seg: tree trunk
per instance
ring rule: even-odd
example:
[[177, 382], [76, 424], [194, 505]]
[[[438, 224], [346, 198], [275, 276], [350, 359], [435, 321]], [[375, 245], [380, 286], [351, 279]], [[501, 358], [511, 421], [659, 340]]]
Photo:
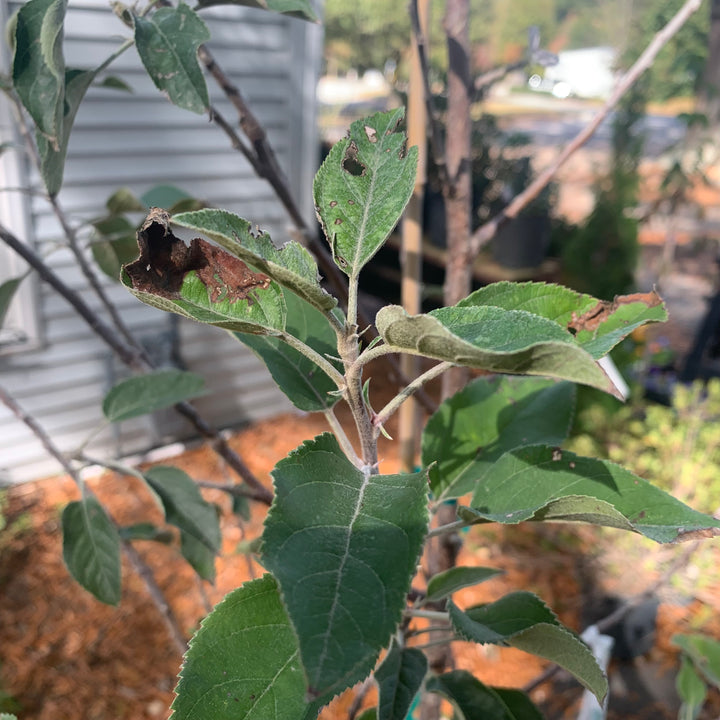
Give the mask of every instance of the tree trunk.
[[708, 38], [708, 55], [704, 72], [703, 81], [700, 93], [700, 107], [707, 116], [712, 131], [717, 132], [720, 125], [720, 0], [712, 0], [710, 8], [710, 28]]
[[[469, 39], [468, 34], [469, 12], [469, 0], [447, 0], [444, 23], [448, 48], [448, 103], [446, 133], [446, 163], [449, 183], [443, 188], [447, 225], [447, 254], [444, 305], [453, 305], [468, 294], [471, 288], [472, 262], [470, 247], [471, 224], [470, 97]], [[428, 577], [455, 566], [460, 546], [459, 535], [453, 533], [439, 536], [427, 544], [425, 571]], [[453, 664], [450, 646], [441, 645], [427, 650], [430, 667], [435, 673], [440, 673]], [[447, 398], [465, 385], [469, 373], [463, 368], [455, 368], [443, 375], [443, 397]], [[427, 695], [420, 710], [422, 720], [435, 720], [439, 717], [440, 699], [439, 695]], [[455, 505], [443, 504], [434, 517], [436, 525], [445, 525], [456, 519]]]

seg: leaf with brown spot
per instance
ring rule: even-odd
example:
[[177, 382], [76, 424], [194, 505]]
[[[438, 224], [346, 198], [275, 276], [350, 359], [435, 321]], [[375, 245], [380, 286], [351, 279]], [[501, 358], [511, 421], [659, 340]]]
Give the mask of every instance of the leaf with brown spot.
[[285, 304], [281, 289], [265, 275], [253, 271], [241, 260], [204, 240], [197, 238], [187, 245], [170, 231], [168, 212], [159, 208], [153, 208], [138, 233], [139, 258], [123, 267], [122, 282], [134, 295], [147, 304], [196, 320], [234, 331], [257, 334], [269, 334], [285, 328]]

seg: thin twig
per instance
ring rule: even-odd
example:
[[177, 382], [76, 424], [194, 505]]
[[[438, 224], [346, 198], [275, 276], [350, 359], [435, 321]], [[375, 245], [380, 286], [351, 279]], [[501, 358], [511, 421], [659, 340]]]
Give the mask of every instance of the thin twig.
[[427, 610], [412, 608], [408, 608], [403, 613], [405, 617], [420, 618], [447, 622], [449, 620], [449, 616], [447, 612]]
[[[140, 556], [130, 542], [121, 539], [123, 549], [131, 564], [142, 580], [154, 604], [163, 618], [178, 651], [182, 654], [187, 650], [186, 640], [175, 615], [158, 585], [150, 568]], [[94, 493], [85, 487], [75, 468], [67, 457], [61, 451], [33, 416], [26, 412], [4, 388], [0, 385], [0, 401], [12, 412], [14, 416], [29, 428], [49, 455], [59, 462], [63, 469], [84, 492], [94, 496]], [[105, 509], [108, 518], [117, 526]]]
[[667, 43], [682, 27], [691, 15], [700, 8], [702, 0], [687, 0], [680, 10], [654, 37], [645, 50], [619, 81], [609, 99], [588, 125], [587, 124], [562, 151], [554, 163], [545, 170], [522, 192], [515, 197], [504, 210], [477, 229], [471, 239], [471, 250], [474, 257], [492, 239], [502, 224], [513, 218], [532, 201], [553, 178], [572, 155], [587, 142], [621, 99], [637, 80], [653, 63], [656, 56]]
[[463, 520], [458, 520], [435, 528], [429, 531], [426, 538], [430, 538], [443, 535], [457, 531], [472, 523], [469, 523]]
[[376, 432], [379, 436], [380, 429], [405, 401], [416, 393], [425, 384], [441, 375], [455, 364], [446, 361], [439, 363], [420, 375], [408, 385], [404, 388], [377, 413], [373, 419], [373, 423], [376, 427]]

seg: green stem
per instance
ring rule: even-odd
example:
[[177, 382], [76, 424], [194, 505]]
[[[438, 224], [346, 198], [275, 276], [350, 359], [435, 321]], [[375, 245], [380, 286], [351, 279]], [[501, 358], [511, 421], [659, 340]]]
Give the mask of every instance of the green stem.
[[328, 408], [324, 412], [325, 417], [345, 454], [357, 468], [362, 468], [363, 464], [362, 460], [358, 457], [351, 443], [340, 422], [339, 422], [332, 409]]
[[363, 366], [377, 358], [385, 355], [403, 352], [403, 350], [383, 343], [383, 344], [376, 345], [368, 348], [361, 353], [357, 360], [357, 364]]
[[427, 537], [428, 538], [434, 537], [455, 532], [456, 530], [461, 529], [471, 524], [463, 520], [457, 520], [457, 521], [440, 526], [433, 529], [428, 532]]
[[422, 618], [431, 620], [435, 620], [443, 622], [449, 622], [449, 614], [445, 612], [417, 609], [408, 609], [403, 613], [407, 617]]
[[376, 438], [379, 434], [382, 426], [402, 404], [423, 386], [424, 384], [437, 377], [453, 366], [453, 363], [446, 361], [434, 366], [419, 376], [403, 389], [378, 412], [373, 419], [373, 423], [376, 428]]
[[349, 276], [348, 293], [347, 320], [348, 326], [352, 328], [357, 325], [358, 309], [358, 287], [359, 279], [357, 274]]
[[283, 332], [278, 335], [280, 339], [306, 357], [323, 370], [335, 383], [339, 390], [344, 390], [346, 383], [345, 378], [328, 360], [313, 349], [287, 332]]

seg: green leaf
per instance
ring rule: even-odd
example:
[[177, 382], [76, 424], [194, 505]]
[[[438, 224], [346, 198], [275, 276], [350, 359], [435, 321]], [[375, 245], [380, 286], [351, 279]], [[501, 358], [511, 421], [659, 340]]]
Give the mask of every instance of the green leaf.
[[63, 543], [63, 559], [69, 571], [76, 581], [103, 603], [111, 605], [119, 605], [121, 593], [120, 539], [117, 530], [98, 501], [93, 497], [87, 497], [82, 500], [69, 503], [65, 508], [62, 515]]
[[[332, 407], [339, 399], [335, 381], [303, 354], [276, 337], [235, 333], [237, 338], [255, 352], [268, 368], [275, 382], [297, 408], [309, 412], [322, 411]], [[336, 357], [338, 353], [336, 335], [325, 315], [290, 292], [284, 292], [287, 310], [286, 331], [322, 355]], [[336, 367], [341, 371], [341, 365], [331, 360]]]
[[579, 521], [636, 531], [660, 543], [679, 541], [720, 534], [720, 521], [693, 510], [671, 496], [625, 469], [609, 461], [583, 457], [555, 448], [536, 446], [514, 450], [506, 454], [489, 469], [475, 491], [470, 508], [462, 508], [459, 512], [464, 519], [477, 518], [505, 524], [515, 524], [528, 520]]
[[377, 713], [377, 720], [405, 720], [415, 697], [420, 689], [428, 668], [427, 658], [420, 650], [409, 648], [401, 648], [394, 640], [382, 663], [376, 670], [374, 675], [379, 687], [379, 697]]
[[523, 310], [551, 320], [573, 333], [578, 344], [596, 359], [606, 354], [625, 337], [643, 324], [668, 320], [663, 302], [655, 291], [615, 297], [614, 301], [603, 301], [558, 285], [534, 282], [519, 283], [499, 282], [480, 289], [458, 303], [457, 307], [493, 306], [508, 310]]
[[453, 703], [458, 712], [458, 720], [528, 720], [542, 720], [542, 715], [525, 694], [519, 691], [510, 691], [486, 686], [467, 671], [459, 670], [432, 677], [426, 683], [426, 691], [441, 694]]
[[244, 585], [228, 594], [202, 622], [201, 627], [191, 641], [181, 670], [172, 709], [174, 720], [197, 720], [201, 718], [216, 720], [297, 720], [304, 717], [307, 705], [305, 699], [306, 688], [295, 633], [280, 598], [275, 580], [269, 574]]
[[320, 285], [317, 264], [309, 251], [297, 242], [291, 241], [278, 250], [267, 233], [253, 234], [251, 224], [247, 221], [227, 211], [211, 209], [199, 211], [175, 215], [172, 219], [173, 223], [205, 234], [234, 256], [241, 259], [298, 295], [320, 310], [325, 311], [331, 310], [337, 303], [336, 299], [323, 290]]
[[199, 0], [198, 4], [198, 8], [202, 8], [219, 5], [239, 5], [267, 10], [318, 23], [318, 19], [309, 0]]
[[511, 646], [555, 662], [573, 675], [602, 702], [607, 692], [607, 681], [590, 650], [581, 639], [560, 624], [555, 615], [537, 596], [527, 592], [513, 592], [493, 603], [470, 608], [463, 612], [450, 601], [448, 606], [452, 625], [457, 633], [467, 640], [483, 644], [487, 643]]
[[145, 206], [143, 210], [144, 212], [147, 208], [158, 207], [167, 209], [185, 200], [192, 199], [189, 194], [176, 186], [168, 184], [160, 184], [154, 186], [141, 195], [141, 199]]
[[691, 659], [694, 665], [712, 685], [720, 690], [720, 642], [703, 635], [675, 635], [672, 639], [672, 643], [681, 648]]
[[355, 277], [383, 244], [397, 224], [414, 188], [417, 160], [417, 147], [405, 149], [406, 135], [397, 129], [404, 116], [404, 109], [400, 108], [386, 113], [380, 113], [352, 123], [348, 136], [333, 147], [317, 173], [314, 183], [314, 196], [316, 209], [336, 263], [348, 276]]
[[215, 553], [188, 532], [181, 531], [181, 553], [183, 557], [197, 573], [199, 577], [212, 583], [214, 583], [216, 575], [215, 562]]
[[676, 688], [682, 701], [682, 705], [678, 716], [679, 720], [695, 720], [698, 716], [707, 695], [707, 687], [705, 683], [695, 670], [692, 663], [684, 654], [681, 659], [681, 667], [676, 678]]
[[297, 632], [311, 698], [336, 694], [370, 673], [381, 649], [386, 647], [398, 624], [427, 529], [426, 474], [366, 475], [346, 459], [333, 435], [323, 434], [305, 443], [278, 463], [273, 473], [276, 494], [265, 524], [262, 562], [278, 579], [286, 606]]
[[221, 536], [216, 507], [205, 501], [193, 480], [183, 471], [178, 468], [169, 466], [154, 466], [143, 473], [144, 478], [153, 491], [160, 497], [165, 513], [166, 521], [175, 526], [214, 553], [218, 553], [221, 543]]
[[122, 187], [112, 194], [106, 202], [106, 208], [111, 215], [117, 215], [128, 212], [139, 212], [146, 213], [149, 205], [143, 204], [128, 187]]
[[122, 381], [116, 385], [108, 392], [103, 401], [103, 411], [107, 419], [112, 422], [118, 422], [153, 412], [204, 393], [205, 383], [202, 377], [194, 373], [171, 369], [157, 370]]
[[119, 77], [115, 76], [106, 76], [101, 82], [96, 84], [99, 87], [116, 90], [133, 94], [133, 89], [126, 81]]
[[494, 568], [457, 566], [435, 575], [428, 580], [426, 602], [434, 602], [444, 599], [460, 589], [478, 584], [503, 573], [503, 571]]
[[16, 292], [25, 275], [11, 278], [0, 284], [0, 329], [4, 325], [5, 319], [11, 303]]
[[7, 713], [0, 713], [0, 720], [18, 720], [16, 715]]
[[506, 310], [492, 306], [440, 308], [429, 313], [413, 316], [408, 315], [402, 307], [390, 305], [381, 309], [376, 316], [377, 329], [387, 344], [402, 352], [420, 355], [480, 369], [509, 374], [540, 375], [585, 384], [619, 396], [619, 392], [602, 369], [588, 353], [576, 344], [571, 334], [548, 319], [523, 311]]
[[357, 720], [377, 720], [378, 717], [376, 708], [369, 708], [364, 711], [358, 716]]
[[169, 214], [158, 208], [153, 208], [137, 234], [141, 257], [122, 268], [121, 282], [140, 300], [151, 306], [232, 331], [262, 334], [272, 334], [285, 328], [285, 304], [281, 288], [266, 275], [252, 272], [242, 261], [202, 239], [194, 239], [189, 247], [169, 230]]
[[12, 71], [14, 88], [36, 126], [38, 134], [57, 150], [60, 146], [63, 128], [65, 71], [62, 45], [66, 0], [29, 0], [20, 9], [15, 18], [14, 39], [15, 48]]
[[151, 523], [144, 522], [118, 528], [119, 535], [123, 541], [133, 541], [142, 540], [159, 542], [163, 544], [170, 544], [173, 540], [173, 536], [171, 532], [165, 529], [160, 528]]
[[181, 2], [177, 8], [160, 8], [149, 17], [134, 15], [135, 27], [135, 43], [144, 67], [158, 89], [166, 93], [172, 103], [182, 108], [201, 114], [209, 109], [209, 99], [206, 84], [197, 57], [198, 47], [210, 39], [210, 33], [205, 24], [189, 6]]
[[118, 281], [120, 276], [122, 266], [132, 261], [137, 255], [136, 226], [122, 215], [105, 218], [94, 222], [93, 225], [99, 237], [91, 242], [90, 248], [95, 261], [103, 272], [113, 280]]
[[431, 477], [431, 491], [440, 499], [456, 498], [472, 491], [493, 463], [506, 451], [533, 444], [560, 445], [567, 436], [572, 420], [575, 396], [574, 386], [569, 383], [557, 383], [540, 379], [483, 377], [476, 379], [455, 395], [444, 402], [427, 423], [422, 436], [422, 462], [425, 467], [436, 461], [437, 466]]

